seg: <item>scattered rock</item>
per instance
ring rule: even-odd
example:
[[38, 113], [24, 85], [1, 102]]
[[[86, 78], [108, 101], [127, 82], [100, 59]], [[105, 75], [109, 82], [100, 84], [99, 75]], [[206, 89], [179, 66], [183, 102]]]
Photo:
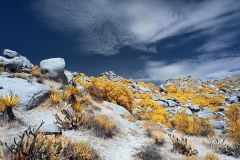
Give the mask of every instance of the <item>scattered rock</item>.
[[238, 103], [238, 99], [237, 96], [232, 96], [227, 98], [226, 97], [226, 101], [227, 101], [232, 104], [233, 103]]
[[223, 121], [209, 120], [209, 121], [213, 126], [214, 129], [219, 129], [223, 130], [227, 128], [226, 123]]
[[190, 116], [192, 115], [192, 111], [190, 109], [186, 109], [186, 114]]
[[47, 135], [51, 134], [60, 135], [62, 134], [62, 131], [60, 131], [58, 126], [55, 124], [46, 124], [44, 123], [39, 130], [39, 132], [43, 133]]
[[197, 112], [201, 110], [201, 108], [197, 105], [189, 105], [188, 108], [192, 111]]
[[195, 115], [197, 115], [197, 116], [205, 119], [206, 118], [212, 118], [214, 115], [212, 111], [208, 108], [205, 107], [202, 111], [196, 113]]

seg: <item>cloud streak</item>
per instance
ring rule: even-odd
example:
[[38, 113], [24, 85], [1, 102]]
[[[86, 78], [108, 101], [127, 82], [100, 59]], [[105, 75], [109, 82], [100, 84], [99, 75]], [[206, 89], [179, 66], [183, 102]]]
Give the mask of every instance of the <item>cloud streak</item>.
[[188, 59], [168, 64], [166, 62], [162, 61], [151, 61], [147, 60], [144, 72], [145, 73], [146, 81], [160, 81], [162, 82], [169, 78], [175, 78], [191, 76], [201, 78], [202, 80], [222, 78], [226, 76], [233, 76], [240, 75], [240, 68], [239, 64], [240, 60], [240, 56], [238, 55], [229, 56], [229, 54], [227, 53], [222, 53], [216, 58], [215, 54], [205, 54], [198, 56], [195, 57], [191, 59]]
[[[210, 35], [209, 40], [212, 44], [206, 44], [199, 48], [199, 51], [205, 51], [203, 52], [222, 49], [217, 47], [216, 35], [225, 27], [229, 27], [229, 24], [234, 25], [234, 22], [238, 20], [239, 14], [240, 2], [237, 0], [211, 0], [199, 2], [184, 3], [184, 1], [172, 2], [161, 0], [150, 0], [146, 1], [142, 0], [123, 0], [119, 1], [101, 0], [90, 0], [86, 1], [82, 0], [73, 0], [69, 1], [61, 0], [37, 0], [31, 6], [32, 10], [36, 11], [43, 20], [47, 23], [46, 27], [57, 31], [71, 33], [78, 36], [79, 40], [79, 50], [89, 53], [108, 55], [118, 54], [118, 48], [128, 45], [144, 51], [156, 52], [154, 46], [149, 49], [147, 46], [161, 40], [172, 36], [195, 31], [202, 30], [202, 34], [206, 34]], [[232, 44], [230, 42], [222, 44], [222, 48], [228, 47]], [[231, 36], [225, 35], [229, 37], [229, 41], [233, 40]]]

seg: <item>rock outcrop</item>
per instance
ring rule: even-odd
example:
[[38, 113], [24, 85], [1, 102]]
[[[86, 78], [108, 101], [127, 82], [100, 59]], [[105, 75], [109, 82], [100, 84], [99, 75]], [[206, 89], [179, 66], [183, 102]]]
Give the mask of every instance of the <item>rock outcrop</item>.
[[34, 66], [26, 57], [22, 56], [15, 51], [9, 50], [10, 49], [5, 49], [3, 52], [4, 57], [0, 56], [0, 61], [3, 65], [5, 69], [7, 68], [12, 72], [23, 72], [30, 73], [33, 66]]

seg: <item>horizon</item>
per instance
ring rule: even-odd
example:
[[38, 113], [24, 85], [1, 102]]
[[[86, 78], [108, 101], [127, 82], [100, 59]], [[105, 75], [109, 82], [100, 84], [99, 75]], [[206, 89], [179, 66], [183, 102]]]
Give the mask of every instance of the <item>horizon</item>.
[[195, 0], [191, 1], [185, 0], [181, 0], [177, 2], [170, 2], [163, 0], [150, 0], [148, 3], [142, 0], [138, 0], [116, 2], [107, 0], [96, 1], [90, 0], [86, 2], [84, 1], [74, 0], [70, 2], [49, 0], [20, 1], [16, 0], [5, 0], [0, 7], [0, 18], [1, 22], [0, 29], [0, 50], [9, 49], [17, 52], [23, 56], [27, 57], [33, 65], [39, 65], [40, 61], [50, 58], [55, 58], [59, 57], [64, 59], [66, 63], [66, 70], [83, 72], [87, 75], [96, 77], [101, 75], [104, 71], [113, 71], [118, 75], [122, 77], [127, 77], [137, 81], [151, 82], [155, 84], [159, 84], [170, 78], [186, 77], [190, 76], [199, 78], [203, 80], [216, 79], [232, 76], [240, 76], [240, 48], [239, 44], [240, 40], [240, 24], [239, 20], [240, 14], [240, 1], [234, 0]]

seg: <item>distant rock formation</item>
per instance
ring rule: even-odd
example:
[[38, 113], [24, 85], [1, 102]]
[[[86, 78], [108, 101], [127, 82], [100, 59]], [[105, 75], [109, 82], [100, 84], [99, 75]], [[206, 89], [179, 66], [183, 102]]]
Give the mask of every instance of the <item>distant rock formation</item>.
[[22, 56], [15, 51], [13, 51], [9, 49], [5, 49], [3, 52], [4, 57], [2, 56], [0, 56], [0, 62], [2, 63], [5, 68], [7, 68], [12, 72], [21, 72], [30, 73], [33, 66], [34, 66], [26, 57]]

